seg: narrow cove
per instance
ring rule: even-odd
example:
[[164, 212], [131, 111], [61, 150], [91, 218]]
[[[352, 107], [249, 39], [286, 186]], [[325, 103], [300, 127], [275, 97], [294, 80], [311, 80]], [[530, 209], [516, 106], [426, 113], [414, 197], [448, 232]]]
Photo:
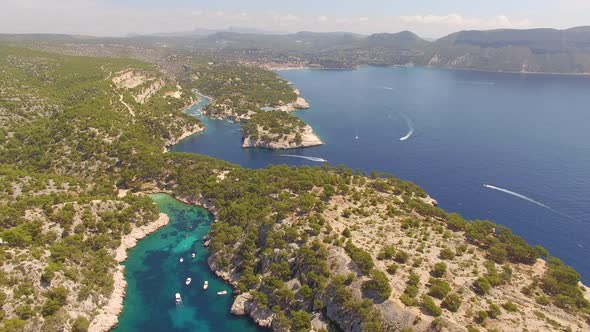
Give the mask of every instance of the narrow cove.
[[[128, 285], [124, 302], [124, 309], [119, 319], [119, 325], [113, 330], [117, 332], [138, 331], [262, 331], [247, 317], [235, 317], [229, 312], [233, 299], [231, 287], [212, 273], [207, 264], [208, 251], [203, 245], [203, 238], [208, 232], [213, 218], [206, 209], [185, 204], [166, 194], [156, 194], [151, 196], [161, 211], [170, 217], [170, 223], [166, 226], [139, 241], [136, 247], [130, 250], [128, 259], [124, 263], [126, 280]], [[175, 304], [175, 293], [180, 293], [184, 302], [180, 307]], [[206, 279], [209, 284], [208, 290], [203, 290], [203, 284]], [[223, 290], [227, 290], [229, 294], [222, 296], [216, 294]], [[192, 280], [189, 286], [185, 285], [185, 281], [189, 276]]]

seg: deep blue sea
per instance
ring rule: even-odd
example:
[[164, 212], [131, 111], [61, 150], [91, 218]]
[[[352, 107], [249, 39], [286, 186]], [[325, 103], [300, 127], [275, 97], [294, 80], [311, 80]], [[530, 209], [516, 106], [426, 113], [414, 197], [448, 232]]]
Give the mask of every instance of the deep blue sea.
[[533, 244], [540, 244], [578, 270], [586, 283], [590, 283], [590, 196], [590, 77], [533, 75], [412, 68], [365, 67], [354, 71], [308, 70], [281, 71], [280, 75], [294, 84], [311, 104], [311, 109], [295, 113], [312, 126], [326, 144], [320, 147], [282, 152], [241, 148], [241, 135], [237, 124], [205, 119], [207, 130], [176, 145], [172, 150], [205, 154], [252, 168], [264, 167], [270, 164], [321, 165], [316, 162], [294, 157], [280, 156], [285, 153], [324, 158], [334, 165], [343, 164], [354, 169], [387, 172], [419, 184], [448, 211], [457, 212], [470, 219], [489, 219], [507, 226]]

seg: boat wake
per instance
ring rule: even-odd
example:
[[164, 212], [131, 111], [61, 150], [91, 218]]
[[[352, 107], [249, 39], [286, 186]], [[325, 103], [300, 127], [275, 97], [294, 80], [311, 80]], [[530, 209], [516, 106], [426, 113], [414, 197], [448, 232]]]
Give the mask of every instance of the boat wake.
[[505, 193], [515, 197], [517, 197], [537, 205], [555, 213], [560, 215], [571, 219], [576, 220], [576, 219], [568, 215], [558, 211], [547, 205], [526, 196], [519, 193], [514, 192], [507, 189], [502, 188], [491, 185], [484, 184], [483, 186], [487, 188]]
[[407, 134], [399, 139], [399, 141], [404, 141], [410, 138], [414, 133], [414, 127], [412, 122], [410, 118], [403, 114], [402, 115], [402, 116], [405, 120], [409, 128]]
[[458, 82], [461, 84], [472, 85], [485, 85], [492, 86], [497, 84], [495, 82], [491, 82], [475, 81], [462, 81]]
[[328, 162], [328, 160], [322, 158], [316, 157], [305, 156], [297, 155], [284, 154], [280, 154], [279, 156], [286, 157], [290, 157], [304, 159], [311, 161], [318, 162]]
[[394, 88], [385, 86], [384, 85], [383, 89], [388, 90], [394, 90]]

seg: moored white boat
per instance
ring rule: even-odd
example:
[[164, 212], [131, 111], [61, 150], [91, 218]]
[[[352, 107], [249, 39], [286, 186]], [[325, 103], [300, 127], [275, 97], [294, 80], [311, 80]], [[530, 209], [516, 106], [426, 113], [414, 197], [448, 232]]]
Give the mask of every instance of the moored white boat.
[[177, 305], [180, 304], [182, 304], [182, 299], [180, 293], [176, 293], [175, 296], [175, 301]]
[[183, 258], [180, 258], [179, 261], [180, 262], [182, 263], [184, 260]]
[[195, 252], [194, 254], [193, 252], [191, 256], [193, 257], [191, 258], [193, 258], [197, 257], [196, 256]]
[[225, 290], [217, 292], [218, 295], [225, 295], [228, 293], [226, 292], [228, 291]]
[[203, 288], [203, 289], [207, 289], [208, 287], [208, 281], [204, 281]]
[[186, 279], [185, 284], [188, 285], [191, 283], [192, 279], [190, 277]]

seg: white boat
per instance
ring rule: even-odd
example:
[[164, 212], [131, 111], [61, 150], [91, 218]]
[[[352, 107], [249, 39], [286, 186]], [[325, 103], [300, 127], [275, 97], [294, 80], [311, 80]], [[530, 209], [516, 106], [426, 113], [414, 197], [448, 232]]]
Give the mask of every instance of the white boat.
[[217, 292], [218, 295], [225, 295], [228, 293], [226, 292], [228, 291], [225, 290]]
[[208, 287], [208, 281], [205, 281], [203, 285], [203, 289], [207, 289]]
[[192, 279], [190, 277], [186, 279], [185, 284], [188, 285], [191, 283]]
[[193, 257], [191, 258], [193, 258], [197, 257], [196, 256], [195, 252], [194, 254], [193, 252], [191, 256]]
[[179, 261], [180, 262], [182, 263], [184, 260], [183, 258], [180, 258]]
[[175, 296], [175, 301], [177, 305], [182, 303], [182, 301], [180, 293], [176, 293]]

